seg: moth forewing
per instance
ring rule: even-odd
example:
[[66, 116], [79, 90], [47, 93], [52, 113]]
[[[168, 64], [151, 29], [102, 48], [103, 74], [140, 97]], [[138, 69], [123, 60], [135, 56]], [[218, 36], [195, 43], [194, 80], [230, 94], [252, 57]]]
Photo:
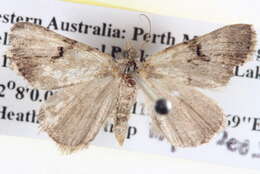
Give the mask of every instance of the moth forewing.
[[256, 36], [255, 32], [252, 26], [247, 24], [236, 24], [234, 25], [229, 25], [204, 35], [168, 48], [154, 55], [147, 58], [145, 69], [142, 71], [146, 72], [147, 76], [152, 77], [166, 76], [176, 81], [181, 84], [186, 85], [203, 88], [213, 88], [226, 85], [232, 76], [234, 67], [242, 64], [250, 60], [255, 50]]
[[89, 81], [96, 78], [96, 76], [105, 74], [112, 73], [111, 65], [112, 57], [89, 46], [63, 36], [47, 29], [41, 26], [25, 22], [17, 23], [12, 27], [10, 35], [10, 42], [11, 46], [7, 53], [11, 61], [11, 67], [29, 81], [32, 86], [41, 89], [55, 89], [73, 85], [76, 84]]

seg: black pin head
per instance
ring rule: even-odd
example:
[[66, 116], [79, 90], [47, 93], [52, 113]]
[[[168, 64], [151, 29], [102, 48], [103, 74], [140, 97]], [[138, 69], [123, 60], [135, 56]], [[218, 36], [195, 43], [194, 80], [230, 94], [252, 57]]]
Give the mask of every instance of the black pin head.
[[163, 99], [158, 99], [155, 104], [155, 110], [158, 114], [165, 115], [169, 113], [171, 109], [171, 102], [167, 100], [162, 98]]

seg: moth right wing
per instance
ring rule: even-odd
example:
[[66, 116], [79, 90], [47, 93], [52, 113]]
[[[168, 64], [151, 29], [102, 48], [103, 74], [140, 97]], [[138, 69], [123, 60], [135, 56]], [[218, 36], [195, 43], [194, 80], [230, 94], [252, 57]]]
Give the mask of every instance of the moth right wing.
[[226, 85], [233, 75], [233, 71], [235, 66], [241, 65], [249, 60], [254, 52], [256, 39], [255, 32], [251, 25], [243, 24], [236, 24], [234, 25], [226, 26], [205, 35], [193, 39], [186, 42], [175, 45], [147, 58], [145, 63], [145, 67], [142, 71], [147, 78], [162, 78], [164, 75], [171, 79], [169, 82], [173, 81], [185, 85], [204, 88], [212, 88]]
[[85, 147], [93, 140], [110, 115], [115, 106], [116, 102], [117, 90], [119, 86], [119, 78], [105, 77], [107, 78], [98, 78], [87, 83], [87, 82], [60, 89], [57, 93], [49, 98], [41, 108], [38, 119], [39, 119], [41, 129], [48, 133], [48, 134], [59, 146], [64, 153], [71, 153]]
[[[139, 74], [147, 83], [157, 96], [157, 98], [165, 98], [171, 101], [173, 106], [173, 110], [169, 115], [161, 116], [154, 112], [154, 101], [150, 104], [151, 116], [153, 121], [153, 125], [159, 133], [167, 138], [172, 145], [180, 147], [185, 147], [194, 146], [208, 142], [215, 134], [225, 126], [225, 115], [215, 102], [201, 93], [194, 87], [207, 88], [212, 88], [226, 85], [232, 76], [234, 67], [242, 64], [250, 59], [255, 49], [255, 33], [251, 25], [243, 24], [237, 24], [224, 27], [202, 36], [195, 38], [191, 40], [168, 48], [158, 53], [147, 58], [142, 69], [140, 69]], [[171, 95], [173, 91], [175, 94]]]
[[7, 53], [7, 54], [11, 61], [11, 68], [23, 76], [33, 87], [41, 89], [55, 89], [64, 87], [83, 82], [90, 81], [100, 75], [100, 76], [111, 73], [112, 58], [111, 56], [89, 46], [65, 37], [47, 29], [41, 26], [25, 22], [17, 23], [12, 27], [10, 35], [10, 42], [11, 46]]

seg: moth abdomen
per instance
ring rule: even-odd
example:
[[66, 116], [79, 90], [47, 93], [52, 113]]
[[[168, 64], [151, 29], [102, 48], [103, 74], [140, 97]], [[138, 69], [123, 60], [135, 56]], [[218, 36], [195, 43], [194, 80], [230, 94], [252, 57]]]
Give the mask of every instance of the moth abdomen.
[[134, 80], [130, 74], [125, 74], [122, 77], [120, 85], [119, 83], [118, 95], [115, 97], [117, 98], [116, 109], [114, 117], [114, 125], [115, 125], [114, 129], [114, 133], [117, 140], [120, 145], [122, 145], [123, 144], [127, 133], [128, 127], [128, 122], [133, 104], [135, 103], [136, 95], [136, 85]]

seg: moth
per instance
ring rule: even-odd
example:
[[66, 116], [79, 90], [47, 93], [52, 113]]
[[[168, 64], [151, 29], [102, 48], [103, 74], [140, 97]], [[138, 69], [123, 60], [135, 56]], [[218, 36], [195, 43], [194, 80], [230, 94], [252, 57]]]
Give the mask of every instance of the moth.
[[[135, 47], [129, 47], [124, 50], [121, 58], [115, 58], [92, 47], [60, 35], [41, 26], [25, 22], [15, 24], [11, 29], [10, 38], [10, 47], [8, 51], [8, 56], [11, 61], [11, 68], [25, 78], [33, 87], [48, 90], [58, 89], [57, 93], [49, 98], [41, 107], [38, 117], [40, 128], [46, 132], [60, 147], [65, 152], [70, 153], [88, 146], [108, 119], [113, 119], [113, 131], [118, 143], [122, 145], [126, 137], [131, 108], [136, 101], [137, 90], [143, 90], [145, 94], [145, 99], [148, 109], [153, 131], [167, 139], [170, 144], [176, 147], [191, 147], [206, 143], [218, 132], [224, 128], [226, 123], [224, 113], [217, 103], [200, 92], [198, 88], [206, 89], [225, 86], [233, 75], [233, 70], [235, 66], [241, 65], [249, 60], [255, 50], [256, 34], [251, 25], [245, 24], [238, 24], [226, 26], [204, 35], [193, 39], [167, 48], [153, 55], [141, 60]], [[159, 114], [153, 109], [154, 103], [153, 98], [163, 98], [172, 103], [173, 108], [170, 112], [164, 115]], [[148, 91], [153, 94], [152, 98]]]

